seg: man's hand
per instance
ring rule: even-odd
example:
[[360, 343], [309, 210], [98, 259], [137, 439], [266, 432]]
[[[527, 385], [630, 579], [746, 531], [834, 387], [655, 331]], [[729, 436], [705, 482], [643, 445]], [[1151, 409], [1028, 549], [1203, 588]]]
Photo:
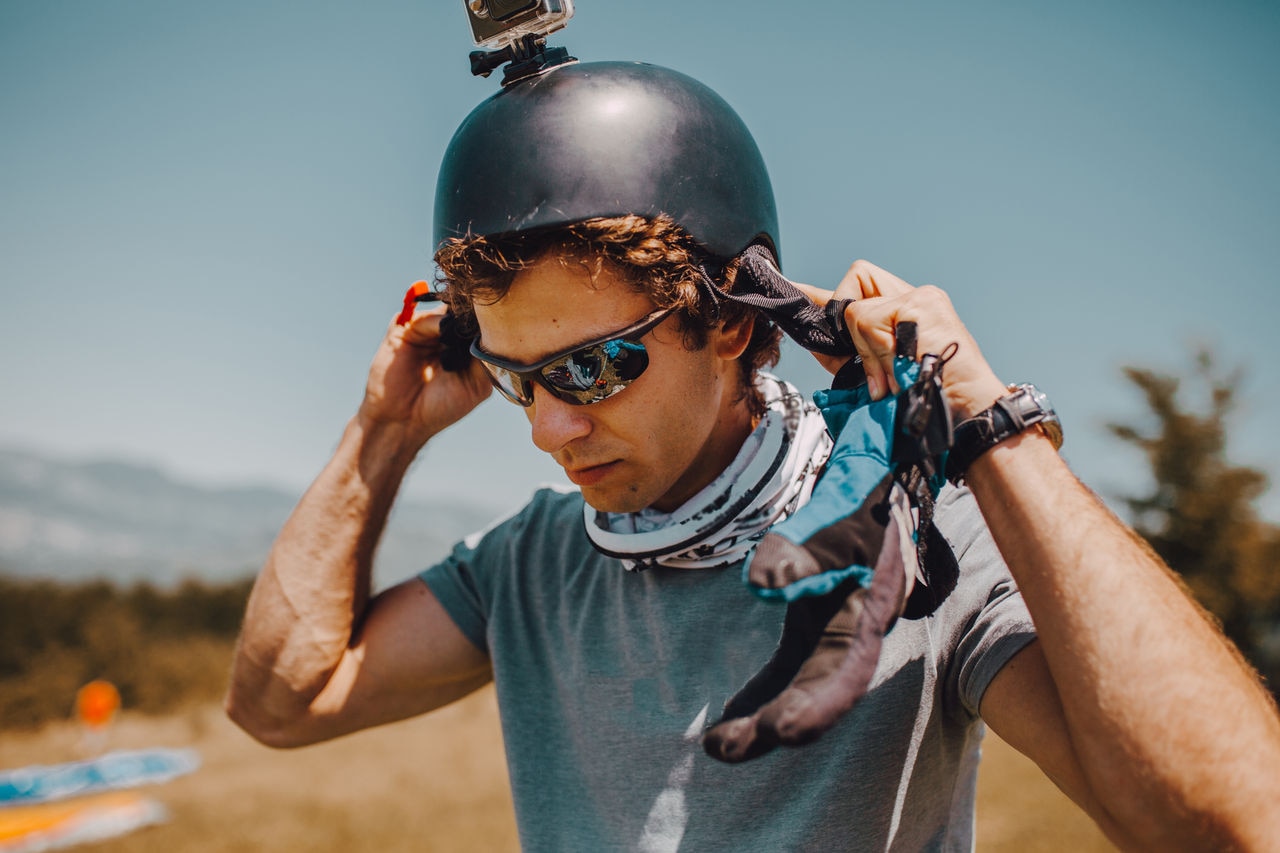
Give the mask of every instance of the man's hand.
[[420, 445], [466, 415], [488, 396], [492, 387], [480, 363], [472, 361], [463, 371], [446, 371], [441, 363], [442, 347], [439, 327], [444, 314], [443, 307], [419, 313], [403, 325], [393, 321], [373, 360], [359, 417], [372, 424], [404, 426]]
[[[859, 260], [852, 265], [834, 292], [807, 285], [797, 284], [816, 304], [824, 305], [833, 298], [854, 300], [845, 308], [845, 321], [863, 363], [872, 400], [901, 391], [894, 375], [895, 331], [898, 324], [905, 321], [916, 322], [918, 331], [918, 353], [941, 353], [953, 342], [959, 344], [955, 356], [949, 360], [943, 384], [945, 397], [957, 421], [979, 414], [1008, 391], [985, 361], [978, 346], [961, 321], [945, 292], [933, 286], [914, 287], [896, 276], [864, 260]], [[817, 359], [833, 374], [840, 368], [843, 359], [817, 355]]]

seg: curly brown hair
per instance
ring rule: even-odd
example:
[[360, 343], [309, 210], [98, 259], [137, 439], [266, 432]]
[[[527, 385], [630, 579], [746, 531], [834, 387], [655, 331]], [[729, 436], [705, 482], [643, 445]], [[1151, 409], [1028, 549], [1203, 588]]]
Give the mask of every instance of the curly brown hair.
[[[755, 415], [763, 412], [763, 403], [754, 386], [755, 373], [778, 362], [781, 331], [756, 309], [726, 300], [713, 301], [703, 291], [703, 271], [710, 260], [694, 239], [669, 216], [627, 216], [594, 218], [553, 229], [447, 240], [435, 253], [441, 297], [468, 333], [477, 333], [473, 304], [497, 301], [507, 292], [517, 272], [552, 254], [607, 264], [638, 292], [646, 293], [657, 308], [675, 307], [687, 349], [696, 350], [706, 345], [708, 331], [720, 325], [753, 320], [749, 344], [740, 359], [742, 390]], [[727, 293], [733, 288], [738, 266], [733, 261], [719, 270], [710, 270], [716, 287]]]

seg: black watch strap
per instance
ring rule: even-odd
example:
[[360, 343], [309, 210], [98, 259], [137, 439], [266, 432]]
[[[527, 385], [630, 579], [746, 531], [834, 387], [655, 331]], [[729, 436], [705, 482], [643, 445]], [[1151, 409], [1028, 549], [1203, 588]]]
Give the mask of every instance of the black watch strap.
[[1039, 426], [1054, 444], [1056, 450], [1061, 447], [1063, 435], [1059, 420], [1047, 397], [1033, 385], [1010, 386], [1010, 393], [999, 399], [988, 409], [956, 426], [954, 432], [954, 441], [947, 458], [946, 475], [949, 480], [958, 484], [971, 464], [985, 452], [1000, 443], [1034, 426]]

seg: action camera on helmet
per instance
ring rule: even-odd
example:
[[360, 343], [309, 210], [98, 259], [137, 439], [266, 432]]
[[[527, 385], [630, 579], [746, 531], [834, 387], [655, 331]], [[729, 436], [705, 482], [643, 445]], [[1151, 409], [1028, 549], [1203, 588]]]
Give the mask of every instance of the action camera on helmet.
[[572, 59], [564, 48], [548, 48], [545, 42], [547, 35], [564, 27], [573, 12], [572, 0], [463, 0], [469, 19], [475, 43], [479, 46], [492, 49], [475, 51], [470, 54], [472, 73], [486, 78], [493, 70], [507, 62], [503, 83], [507, 85], [549, 67]]
[[498, 50], [520, 41], [529, 35], [544, 37], [557, 30], [563, 28], [573, 13], [572, 0], [464, 0], [475, 43], [479, 47]]

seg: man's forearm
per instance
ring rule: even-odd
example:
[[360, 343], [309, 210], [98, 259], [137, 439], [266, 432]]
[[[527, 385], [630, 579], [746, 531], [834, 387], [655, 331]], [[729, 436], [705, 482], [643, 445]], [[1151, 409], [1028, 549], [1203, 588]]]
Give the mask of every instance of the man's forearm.
[[1253, 674], [1150, 549], [1071, 474], [1045, 437], [1032, 431], [997, 447], [973, 464], [966, 477], [1032, 614], [1063, 709], [1072, 745], [1089, 785], [1111, 816], [1152, 849], [1209, 846], [1260, 849], [1280, 835], [1277, 805], [1280, 801], [1280, 720]]
[[235, 658], [227, 704], [229, 713], [243, 726], [260, 732], [302, 715], [327, 682], [350, 643], [369, 598], [373, 554], [404, 475], [421, 445], [397, 426], [377, 425], [358, 417], [348, 424], [333, 458], [305, 494], [277, 538], [251, 594]]

